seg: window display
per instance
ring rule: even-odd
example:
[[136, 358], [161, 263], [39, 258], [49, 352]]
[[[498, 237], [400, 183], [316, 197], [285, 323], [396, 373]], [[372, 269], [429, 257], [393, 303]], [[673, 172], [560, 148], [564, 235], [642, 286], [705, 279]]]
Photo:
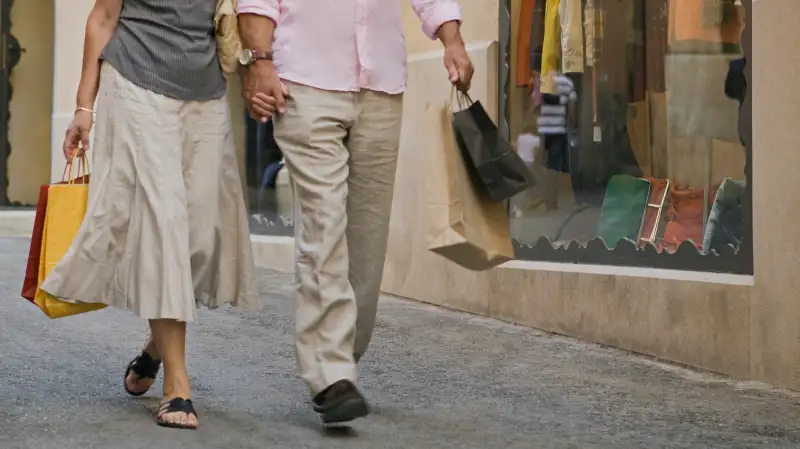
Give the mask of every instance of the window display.
[[[705, 259], [696, 269], [735, 270], [714, 265], [713, 259], [735, 258], [750, 246], [748, 155], [740, 117], [747, 86], [741, 36], [745, 27], [746, 11], [740, 0], [510, 0], [507, 55], [509, 78], [504, 88], [505, 110], [500, 112], [510, 131], [510, 140], [536, 176], [536, 185], [511, 200], [512, 234], [517, 241], [519, 258], [563, 260], [565, 256], [555, 256], [559, 249], [573, 252], [583, 250], [651, 254], [654, 260], [685, 252], [690, 248]], [[537, 120], [542, 108], [542, 94], [554, 92], [553, 78], [560, 73], [570, 78], [575, 86], [578, 100], [568, 106], [568, 130], [561, 143], [538, 136]], [[624, 260], [602, 256], [604, 263], [630, 264]], [[576, 255], [575, 261], [588, 260]]]
[[274, 139], [272, 122], [260, 123], [252, 119], [246, 114], [245, 133], [245, 174], [247, 189], [251, 234], [293, 236], [293, 208], [292, 191], [289, 180], [288, 171], [284, 168], [283, 156]]

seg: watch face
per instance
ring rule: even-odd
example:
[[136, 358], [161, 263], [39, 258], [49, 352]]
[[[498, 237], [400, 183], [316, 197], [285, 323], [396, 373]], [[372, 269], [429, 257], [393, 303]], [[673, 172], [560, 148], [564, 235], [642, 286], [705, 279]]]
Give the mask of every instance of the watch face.
[[240, 53], [239, 58], [239, 63], [244, 66], [246, 66], [252, 63], [253, 57], [252, 53], [250, 50], [246, 49]]

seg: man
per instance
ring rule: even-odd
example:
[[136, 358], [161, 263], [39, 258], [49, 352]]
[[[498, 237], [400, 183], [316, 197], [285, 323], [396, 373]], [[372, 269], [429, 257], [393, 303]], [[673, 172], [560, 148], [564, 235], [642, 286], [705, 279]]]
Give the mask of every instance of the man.
[[[296, 218], [297, 273], [296, 344], [298, 370], [312, 392], [314, 407], [325, 423], [346, 422], [368, 414], [368, 405], [356, 386], [356, 364], [367, 348], [373, 330], [385, 256], [402, 117], [402, 96], [406, 79], [406, 57], [400, 0], [238, 0], [239, 27], [244, 49], [241, 60], [245, 67], [245, 94], [251, 114], [264, 122], [274, 114], [275, 136], [295, 185], [298, 210]], [[460, 12], [457, 0], [411, 0], [414, 11], [422, 19], [424, 33], [444, 43], [444, 61], [450, 82], [466, 92], [474, 71], [460, 34]]]

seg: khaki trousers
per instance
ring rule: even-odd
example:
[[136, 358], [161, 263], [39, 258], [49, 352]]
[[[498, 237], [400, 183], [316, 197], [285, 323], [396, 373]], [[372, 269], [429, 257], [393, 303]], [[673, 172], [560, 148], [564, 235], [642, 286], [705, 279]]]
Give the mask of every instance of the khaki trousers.
[[275, 116], [275, 138], [284, 155], [295, 190], [296, 205], [295, 226], [296, 250], [296, 345], [298, 369], [314, 395], [340, 380], [356, 380], [356, 362], [366, 350], [374, 327], [387, 243], [402, 116], [402, 95], [390, 95], [372, 91], [350, 92], [326, 91], [290, 82], [285, 113]]

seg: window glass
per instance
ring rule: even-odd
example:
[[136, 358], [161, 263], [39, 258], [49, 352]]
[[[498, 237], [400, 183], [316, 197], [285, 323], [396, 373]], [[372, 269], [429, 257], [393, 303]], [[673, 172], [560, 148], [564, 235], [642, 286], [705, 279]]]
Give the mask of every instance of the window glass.
[[[508, 58], [510, 65], [505, 115], [512, 143], [536, 175], [537, 185], [512, 199], [510, 207], [512, 234], [520, 244], [532, 246], [545, 236], [558, 249], [577, 241], [581, 247], [600, 237], [609, 251], [626, 243], [641, 249], [649, 245], [661, 254], [674, 254], [681, 245], [690, 245], [700, 254], [734, 255], [742, 247], [749, 221], [744, 204], [747, 153], [740, 130], [740, 108], [746, 91], [745, 62], [740, 42], [746, 13], [739, 0], [512, 0]], [[568, 135], [562, 139], [538, 136], [536, 123], [543, 92], [552, 92], [552, 75], [563, 72], [575, 83], [578, 100], [568, 108]]]
[[260, 123], [250, 118], [245, 111], [241, 111], [245, 115], [244, 140], [244, 150], [246, 187], [251, 233], [266, 235], [284, 235], [289, 236], [293, 234], [293, 198], [289, 180], [288, 172], [283, 163], [283, 156], [274, 139], [274, 130], [272, 122]]

